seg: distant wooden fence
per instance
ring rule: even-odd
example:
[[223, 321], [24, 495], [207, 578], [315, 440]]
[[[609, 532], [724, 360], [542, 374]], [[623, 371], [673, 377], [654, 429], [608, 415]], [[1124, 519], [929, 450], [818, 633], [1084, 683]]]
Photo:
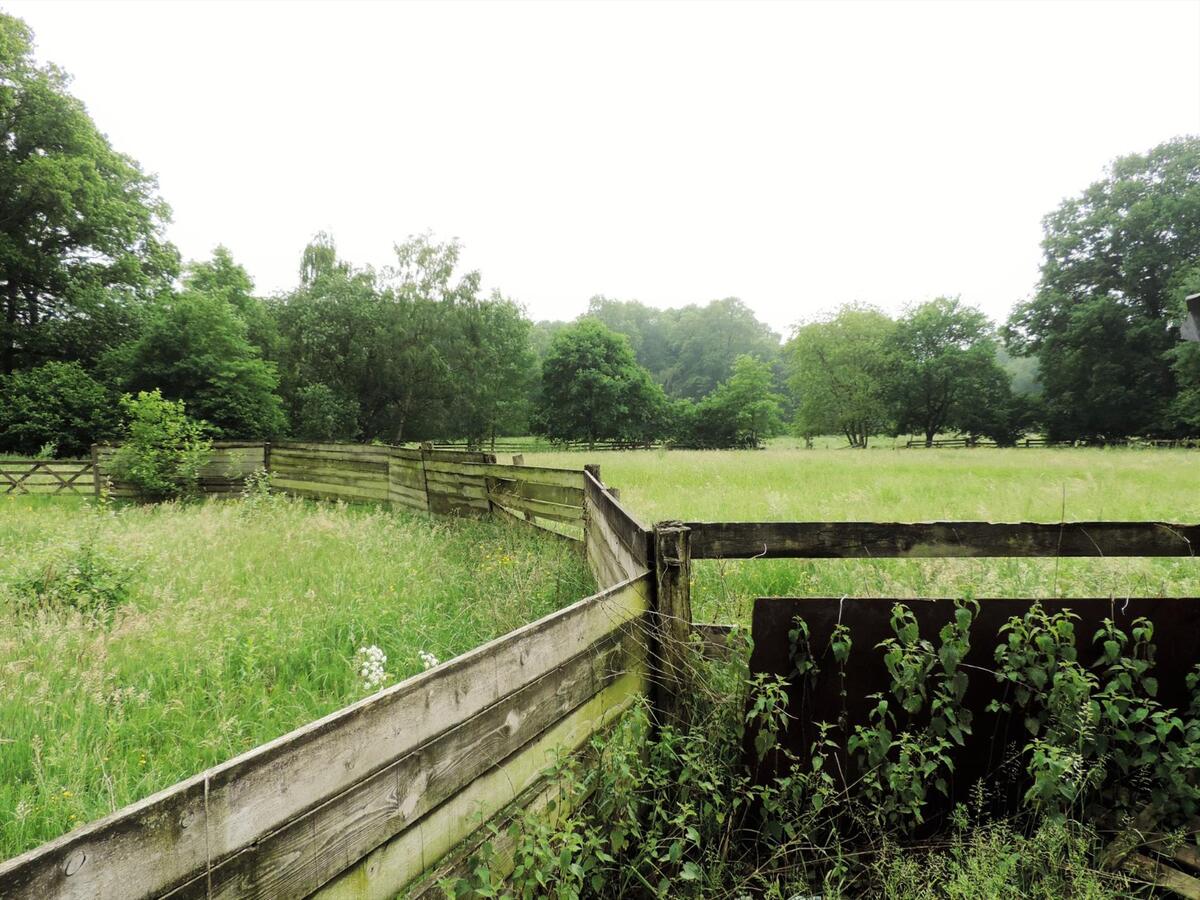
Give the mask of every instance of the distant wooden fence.
[[[661, 642], [652, 615], [655, 594], [651, 533], [626, 512], [595, 472], [496, 464], [491, 455], [288, 443], [261, 449], [281, 489], [304, 496], [346, 498], [469, 515], [498, 511], [510, 518], [578, 525], [601, 591], [586, 599], [0, 865], [0, 898], [213, 898], [392, 897], [398, 892], [433, 893], [439, 876], [461, 870], [480, 825], [513, 802], [543, 808], [553, 792], [543, 773], [557, 752], [572, 753], [649, 691]], [[497, 838], [500, 868], [512, 848]]]
[[94, 492], [95, 478], [95, 467], [92, 460], [74, 460], [0, 459], [0, 494], [90, 494]]
[[[1077, 447], [1085, 448], [1108, 447], [1160, 448], [1165, 449], [1194, 449], [1200, 446], [1200, 438], [1162, 439], [1062, 440], [1056, 441], [1043, 438], [1023, 438], [1011, 446], [1015, 448], [1043, 448], [1060, 447], [1064, 448]], [[905, 449], [938, 448], [996, 448], [1000, 446], [993, 440], [965, 437], [939, 439], [929, 442], [923, 439], [909, 439], [905, 445]]]
[[[242, 490], [247, 476], [267, 466], [268, 443], [260, 442], [230, 441], [213, 442], [213, 454], [199, 472], [199, 489], [206, 494], [239, 494]], [[108, 485], [112, 496], [122, 498], [135, 496], [134, 486], [119, 481], [112, 470], [112, 458], [118, 448], [114, 445], [94, 445], [92, 455], [98, 477], [96, 489], [103, 485]]]

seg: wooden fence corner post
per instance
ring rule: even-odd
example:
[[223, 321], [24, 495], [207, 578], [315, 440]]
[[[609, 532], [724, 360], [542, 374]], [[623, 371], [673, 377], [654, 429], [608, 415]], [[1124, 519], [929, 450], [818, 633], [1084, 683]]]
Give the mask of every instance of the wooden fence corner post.
[[691, 563], [690, 550], [690, 529], [677, 520], [656, 523], [654, 530], [655, 591], [654, 618], [658, 640], [658, 657], [656, 661], [655, 705], [663, 723], [683, 724], [685, 717], [685, 698], [689, 689], [691, 663], [688, 652], [692, 623], [690, 592]]
[[102, 492], [101, 477], [99, 463], [98, 444], [92, 442], [91, 447], [91, 458], [93, 479], [94, 495], [98, 500], [101, 496]]
[[428, 487], [428, 481], [426, 465], [433, 450], [433, 446], [431, 442], [426, 441], [420, 443], [419, 447], [420, 457], [420, 467], [421, 475], [426, 501], [426, 507], [429, 512], [433, 513], [433, 506]]

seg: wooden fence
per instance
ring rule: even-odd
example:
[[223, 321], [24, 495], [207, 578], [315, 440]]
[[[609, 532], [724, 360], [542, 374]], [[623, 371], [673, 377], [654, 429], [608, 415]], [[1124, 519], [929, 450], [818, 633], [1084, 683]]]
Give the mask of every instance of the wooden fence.
[[[964, 522], [908, 523], [659, 523], [652, 530], [632, 516], [593, 466], [581, 471], [498, 463], [491, 453], [292, 442], [221, 447], [225, 457], [206, 479], [204, 489], [228, 493], [240, 472], [266, 465], [278, 489], [301, 496], [371, 502], [442, 514], [500, 516], [575, 536], [601, 589], [584, 600], [0, 865], [0, 898], [327, 898], [331, 900], [436, 894], [437, 878], [462, 871], [471, 851], [482, 839], [481, 825], [513, 804], [541, 810], [558, 797], [543, 773], [555, 753], [574, 751], [647, 693], [663, 718], [681, 714], [681, 699], [689, 688], [686, 648], [693, 631], [689, 585], [692, 559], [778, 557], [1093, 556], [1192, 556], [1200, 526], [1157, 523], [1084, 522], [1059, 525]], [[788, 630], [772, 626], [775, 633], [756, 634], [755, 658], [777, 651]], [[513, 848], [503, 832], [493, 839], [498, 872], [510, 865]], [[704, 644], [719, 645], [720, 629], [700, 626]]]
[[[268, 463], [269, 444], [262, 442], [223, 441], [213, 443], [213, 453], [199, 474], [199, 486], [202, 493], [217, 495], [232, 495], [241, 493], [247, 476], [266, 467]], [[117, 449], [116, 445], [93, 445], [92, 454], [97, 480], [95, 486], [97, 490], [103, 485], [108, 485], [112, 496], [123, 498], [132, 497], [135, 493], [133, 486], [120, 481], [112, 472], [112, 458]]]
[[68, 460], [0, 459], [0, 494], [93, 494], [95, 483], [95, 467], [92, 460]]
[[[437, 877], [460, 870], [480, 825], [514, 802], [541, 809], [552, 795], [543, 773], [556, 754], [573, 752], [649, 691], [659, 640], [651, 616], [655, 595], [650, 531], [635, 521], [593, 472], [496, 464], [490, 455], [291, 443], [259, 448], [282, 489], [304, 496], [337, 497], [471, 515], [492, 511], [523, 521], [577, 524], [601, 589], [597, 594], [0, 865], [0, 898], [22, 898], [367, 898], [436, 892]], [[499, 865], [513, 849], [498, 839]]]

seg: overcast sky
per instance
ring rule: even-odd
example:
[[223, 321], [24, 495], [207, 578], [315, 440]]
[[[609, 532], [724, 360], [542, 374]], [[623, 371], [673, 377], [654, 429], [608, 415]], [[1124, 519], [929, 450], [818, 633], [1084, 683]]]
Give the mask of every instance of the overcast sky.
[[539, 318], [574, 318], [594, 293], [668, 306], [738, 295], [778, 330], [846, 300], [865, 300], [893, 310], [940, 293], [956, 293], [1001, 318], [1037, 281], [1041, 216], [1097, 178], [1112, 158], [1200, 128], [1200, 2], [839, 4], [586, 3], [472, 4], [0, 2], [0, 7], [25, 19], [36, 33], [39, 55], [75, 74], [74, 90], [116, 146], [156, 173], [175, 217], [169, 234], [189, 259], [225, 243], [266, 293], [294, 286], [301, 249], [318, 229], [333, 232], [343, 256], [358, 264], [387, 264], [394, 242], [421, 231], [462, 239], [465, 262]]

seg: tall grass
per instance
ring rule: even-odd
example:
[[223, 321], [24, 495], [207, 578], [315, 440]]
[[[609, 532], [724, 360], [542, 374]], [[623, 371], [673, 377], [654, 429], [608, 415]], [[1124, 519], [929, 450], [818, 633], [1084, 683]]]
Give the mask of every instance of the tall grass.
[[[231, 501], [121, 508], [115, 515], [92, 510], [76, 499], [0, 496], [0, 851], [4, 859], [288, 731], [368, 694], [354, 660], [359, 647], [378, 646], [385, 654], [388, 683], [421, 671], [423, 652], [444, 660], [589, 594], [594, 588], [580, 555], [561, 541], [494, 522], [437, 519], [366, 508], [273, 499], [260, 504]], [[95, 617], [69, 607], [35, 610], [17, 594], [47, 565], [67, 569], [78, 546], [131, 571], [127, 598], [109, 615]]]
[[[805, 450], [786, 445], [760, 451], [647, 451], [526, 455], [531, 464], [577, 466], [586, 461], [600, 464], [603, 481], [621, 489], [622, 501], [647, 524], [672, 517], [687, 520], [916, 521], [940, 519], [1059, 522], [1063, 520], [1116, 519], [1193, 522], [1200, 518], [1200, 456], [1195, 451], [1115, 449]], [[693, 600], [695, 616], [702, 620], [747, 621], [754, 597], [797, 595], [888, 597], [939, 596], [1101, 596], [1200, 596], [1200, 561], [1121, 559], [1009, 559], [1005, 560], [797, 560], [696, 562]]]

